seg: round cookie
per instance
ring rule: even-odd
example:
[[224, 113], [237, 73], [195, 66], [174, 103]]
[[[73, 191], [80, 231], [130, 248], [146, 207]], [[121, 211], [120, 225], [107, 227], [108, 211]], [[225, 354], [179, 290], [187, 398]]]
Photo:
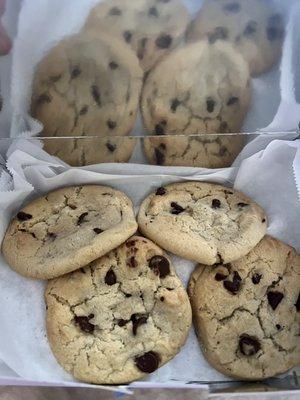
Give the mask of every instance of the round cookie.
[[94, 138], [88, 138], [84, 137], [75, 139], [67, 138], [44, 138], [43, 141], [45, 148], [48, 153], [57, 157], [72, 166], [83, 166], [102, 163], [127, 163], [130, 159], [133, 153], [137, 139], [132, 137], [124, 136], [126, 137]]
[[195, 19], [191, 24], [187, 32], [187, 41], [193, 41], [198, 40], [208, 36], [211, 41], [219, 40], [233, 42], [249, 64], [250, 70], [252, 75], [258, 75], [270, 69], [279, 59], [281, 55], [282, 44], [284, 36], [284, 30], [282, 18], [273, 8], [271, 4], [265, 0], [224, 0], [216, 1], [206, 0]]
[[193, 182], [176, 183], [158, 189], [144, 200], [140, 208], [138, 216], [138, 223], [140, 231], [163, 248], [183, 258], [208, 265], [212, 265], [221, 262], [230, 262], [236, 260], [245, 255], [262, 239], [266, 232], [267, 226], [266, 217], [262, 209], [253, 201], [241, 193], [223, 186], [209, 183], [195, 181]]
[[117, 37], [132, 47], [140, 61], [141, 67], [146, 71], [152, 68], [160, 58], [179, 44], [183, 37], [187, 26], [189, 17], [186, 9], [183, 5], [180, 0], [109, 0], [101, 3], [93, 8], [85, 24], [84, 31], [95, 32], [101, 37], [103, 31], [109, 34]]
[[230, 167], [237, 156], [241, 151], [245, 144], [245, 138], [241, 135], [214, 135], [197, 136], [195, 135], [186, 137], [182, 136], [145, 137], [143, 140], [145, 153], [149, 163], [156, 165], [171, 166], [183, 166], [209, 168], [221, 168]]
[[300, 257], [294, 249], [273, 238], [265, 236], [259, 244], [246, 256], [235, 262], [226, 265], [218, 264], [213, 267], [199, 266], [192, 275], [189, 284], [189, 293], [192, 305], [195, 328], [197, 332], [206, 358], [217, 370], [236, 379], [251, 380], [258, 380], [268, 378], [286, 371], [300, 363], [300, 342], [299, 338], [300, 316]]
[[239, 132], [250, 103], [251, 92], [249, 71], [247, 64], [241, 55], [228, 43], [218, 42], [211, 44], [206, 39], [176, 50], [166, 57], [152, 70], [147, 79], [142, 92], [141, 107], [144, 125], [148, 133], [157, 135], [170, 134], [184, 134], [188, 135], [218, 133]]
[[139, 379], [155, 370], [173, 358], [186, 341], [191, 324], [191, 308], [187, 294], [171, 263], [165, 256], [162, 250], [149, 240], [136, 236], [108, 254], [81, 270], [49, 282], [46, 290], [47, 316], [46, 321], [48, 337], [53, 353], [62, 367], [77, 379], [87, 382], [101, 384], [122, 384]]
[[50, 279], [80, 268], [118, 246], [135, 233], [137, 226], [131, 201], [125, 194], [110, 187], [90, 185], [64, 188], [52, 192], [34, 201], [23, 208], [11, 222], [6, 232], [2, 246], [2, 252], [8, 264], [21, 275], [36, 279]]
[[62, 41], [50, 51], [37, 66], [34, 77], [32, 95], [31, 114], [44, 124], [43, 136], [57, 136], [61, 137], [70, 136], [123, 136], [129, 133], [135, 124], [142, 82], [142, 72], [135, 54], [119, 40], [102, 35], [101, 40], [91, 35], [77, 34]]

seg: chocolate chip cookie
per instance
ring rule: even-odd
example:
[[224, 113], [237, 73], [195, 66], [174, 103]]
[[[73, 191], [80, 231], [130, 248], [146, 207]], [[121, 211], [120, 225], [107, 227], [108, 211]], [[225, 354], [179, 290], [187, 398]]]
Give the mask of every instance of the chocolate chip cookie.
[[164, 55], [179, 44], [184, 35], [188, 22], [188, 13], [186, 9], [179, 0], [109, 0], [99, 3], [91, 12], [84, 27], [84, 31], [95, 32], [101, 37], [103, 31], [119, 38], [125, 43], [131, 46], [134, 50], [138, 58], [143, 69], [147, 72]]
[[135, 236], [119, 247], [81, 270], [49, 282], [45, 294], [47, 306], [47, 329], [48, 337], [53, 353], [62, 367], [77, 379], [88, 382], [100, 384], [120, 384], [133, 381], [153, 372], [174, 357], [185, 342], [191, 325], [191, 310], [187, 294], [172, 265], [161, 249], [147, 239]]
[[[69, 136], [93, 136], [102, 137], [123, 136], [129, 133], [135, 124], [142, 82], [142, 72], [135, 54], [119, 40], [102, 35], [101, 40], [91, 35], [78, 34], [61, 41], [37, 66], [34, 77], [31, 110], [32, 116], [44, 124], [43, 136], [56, 136], [60, 137]], [[61, 157], [65, 153], [58, 141], [51, 144], [46, 141], [52, 154], [58, 152]], [[70, 149], [65, 149], [66, 154]]]
[[192, 305], [195, 328], [197, 332], [206, 358], [216, 369], [225, 374], [238, 379], [255, 380], [264, 379], [286, 371], [300, 363], [300, 341], [299, 337], [300, 319], [300, 257], [294, 249], [273, 238], [266, 236], [248, 255], [235, 262], [228, 264], [218, 264], [211, 267], [199, 266], [192, 275], [189, 284], [189, 293]]
[[284, 28], [282, 18], [273, 8], [269, 1], [263, 0], [226, 0], [214, 1], [206, 0], [195, 19], [188, 29], [187, 37], [188, 41], [200, 40], [207, 36], [212, 43], [217, 40], [226, 41], [233, 43], [249, 63], [251, 74], [256, 75], [260, 74], [270, 69], [273, 65], [277, 63], [281, 55], [282, 44], [284, 36]]
[[8, 264], [21, 275], [36, 279], [50, 279], [80, 268], [118, 246], [135, 233], [137, 226], [131, 201], [125, 194], [109, 187], [90, 185], [64, 188], [55, 191], [32, 202], [22, 209], [11, 222], [6, 232], [2, 246], [3, 254]]
[[266, 232], [267, 226], [266, 217], [263, 210], [253, 201], [241, 193], [223, 186], [204, 182], [185, 182], [172, 184], [158, 189], [144, 200], [139, 210], [138, 219], [139, 228], [143, 234], [150, 238], [163, 248], [181, 257], [208, 265], [212, 265], [221, 262], [230, 262], [236, 260], [245, 255], [262, 239]]

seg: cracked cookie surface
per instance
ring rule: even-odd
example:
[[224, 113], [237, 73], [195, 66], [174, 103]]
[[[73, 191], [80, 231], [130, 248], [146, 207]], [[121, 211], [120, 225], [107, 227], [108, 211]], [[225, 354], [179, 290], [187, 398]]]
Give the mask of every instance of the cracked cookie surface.
[[265, 236], [259, 244], [246, 256], [235, 262], [225, 265], [220, 264], [210, 267], [201, 265], [197, 267], [191, 277], [188, 289], [193, 311], [194, 323], [205, 356], [210, 363], [221, 372], [232, 377], [239, 379], [255, 380], [264, 379], [286, 371], [300, 363], [300, 257], [294, 249], [271, 237]]
[[131, 200], [123, 193], [109, 187], [90, 185], [64, 188], [50, 193], [34, 201], [23, 208], [11, 222], [6, 232], [2, 246], [3, 254], [8, 264], [21, 275], [37, 279], [48, 279], [56, 277], [77, 269], [105, 254], [122, 243], [136, 231], [137, 227]]
[[220, 262], [228, 262], [236, 260], [245, 255], [262, 239], [266, 232], [267, 222], [264, 212], [255, 202], [239, 192], [223, 186], [209, 183], [196, 182], [177, 183], [159, 188], [144, 200], [139, 210], [138, 219], [139, 228], [142, 233], [154, 241], [163, 248], [181, 257], [204, 264], [211, 265]]
[[49, 282], [45, 294], [47, 306], [47, 328], [48, 338], [53, 352], [60, 364], [77, 379], [88, 382], [102, 384], [120, 384], [130, 382], [154, 371], [174, 357], [185, 342], [191, 325], [191, 308], [187, 294], [180, 280], [176, 275], [173, 267], [160, 248], [147, 239], [135, 236], [113, 251], [82, 269]]
[[[44, 124], [43, 136], [56, 136], [60, 137], [69, 136], [98, 136], [102, 137], [123, 136], [129, 133], [135, 124], [142, 81], [142, 72], [135, 54], [120, 41], [114, 38], [109, 38], [104, 35], [99, 39], [91, 35], [77, 34], [62, 41], [49, 52], [37, 66], [34, 77], [31, 110], [32, 116]], [[69, 149], [65, 150], [61, 147], [60, 142], [46, 141], [52, 154], [56, 153], [68, 155]], [[105, 151], [105, 143], [101, 146]], [[101, 147], [97, 152], [101, 153]]]
[[256, 75], [264, 72], [268, 70], [279, 60], [284, 36], [284, 30], [282, 18], [273, 8], [271, 4], [264, 0], [224, 0], [216, 1], [206, 0], [195, 19], [190, 25], [188, 29], [187, 36], [188, 41], [198, 40], [207, 37], [212, 41], [218, 40], [232, 42], [245, 58], [249, 64], [251, 74]]
[[183, 37], [188, 23], [188, 13], [186, 9], [179, 0], [108, 0], [97, 5], [91, 12], [84, 27], [84, 31], [93, 32], [98, 33], [100, 38], [103, 31], [119, 38], [125, 43], [131, 46], [135, 52], [143, 69], [147, 71], [157, 63], [160, 58], [179, 44]]
[[249, 70], [247, 64], [239, 53], [228, 43], [217, 42], [211, 45], [206, 39], [173, 51], [170, 55], [166, 56], [150, 73], [147, 79], [142, 92], [141, 109], [146, 132], [158, 135], [171, 134], [199, 134], [239, 132], [249, 106], [251, 94]]

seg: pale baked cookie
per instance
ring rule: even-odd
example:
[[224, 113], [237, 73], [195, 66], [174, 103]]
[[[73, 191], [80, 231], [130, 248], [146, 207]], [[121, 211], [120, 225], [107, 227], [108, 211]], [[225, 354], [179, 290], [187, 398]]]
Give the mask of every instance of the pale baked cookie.
[[90, 185], [64, 188], [55, 191], [32, 202], [22, 209], [11, 222], [6, 232], [2, 246], [3, 254], [8, 264], [21, 275], [37, 279], [50, 279], [80, 268], [118, 246], [122, 243], [136, 231], [137, 227], [131, 201], [125, 194], [110, 187]]
[[47, 315], [47, 332], [50, 345], [55, 356], [62, 367], [77, 379], [88, 382], [102, 384], [121, 384], [136, 380], [154, 371], [174, 357], [185, 342], [191, 325], [191, 309], [187, 294], [173, 267], [160, 248], [146, 238], [134, 236], [124, 244], [81, 270], [49, 282], [46, 291]]
[[135, 124], [142, 82], [142, 72], [135, 54], [119, 40], [102, 35], [101, 40], [90, 35], [77, 34], [62, 41], [49, 52], [38, 65], [35, 72], [33, 84], [31, 112], [32, 116], [43, 123], [44, 129], [41, 135], [46, 136], [98, 136], [102, 137], [121, 136], [128, 134]]
[[187, 26], [189, 17], [186, 9], [183, 5], [180, 0], [109, 0], [100, 3], [93, 8], [85, 24], [84, 31], [97, 32], [100, 39], [103, 31], [119, 38], [132, 47], [140, 61], [142, 68], [147, 72], [164, 55], [179, 44], [183, 37]]
[[139, 228], [143, 234], [150, 238], [163, 248], [181, 257], [208, 265], [212, 265], [219, 262], [228, 262], [236, 260], [245, 255], [262, 239], [266, 232], [267, 224], [265, 213], [255, 202], [239, 192], [223, 186], [210, 183], [196, 182], [177, 183], [159, 188], [144, 200], [139, 210], [138, 219]]
[[216, 369], [225, 374], [238, 379], [255, 380], [264, 379], [286, 371], [300, 363], [300, 340], [299, 336], [300, 322], [300, 257], [294, 249], [273, 238], [266, 236], [248, 255], [230, 264], [218, 264], [212, 267], [199, 266], [192, 275], [189, 284], [189, 293], [192, 304], [195, 328], [197, 332], [206, 358]]
[[206, 0], [195, 19], [188, 28], [187, 37], [188, 41], [198, 40], [208, 36], [211, 41], [221, 40], [234, 43], [249, 64], [251, 73], [255, 75], [262, 73], [270, 69], [273, 65], [277, 63], [281, 55], [282, 44], [284, 36], [284, 28], [282, 18], [267, 0]]

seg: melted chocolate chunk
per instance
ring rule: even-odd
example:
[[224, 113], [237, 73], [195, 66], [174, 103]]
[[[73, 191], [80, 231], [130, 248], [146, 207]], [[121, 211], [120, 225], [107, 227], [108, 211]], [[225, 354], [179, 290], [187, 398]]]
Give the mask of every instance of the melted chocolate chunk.
[[160, 299], [161, 302], [164, 302], [165, 298], [164, 296], [161, 296]]
[[228, 290], [231, 294], [236, 295], [240, 289], [242, 280], [238, 272], [234, 270], [234, 274], [233, 279], [232, 281], [227, 280], [223, 282], [223, 284], [226, 290]]
[[240, 11], [241, 7], [241, 5], [237, 2], [231, 2], [233, 3], [229, 3], [225, 5], [224, 5], [223, 9], [226, 11], [233, 13], [238, 13]]
[[111, 152], [113, 153], [116, 149], [118, 147], [114, 144], [109, 143], [111, 142], [107, 142], [106, 145], [107, 149]]
[[137, 330], [140, 325], [148, 323], [147, 322], [148, 316], [143, 315], [141, 316], [137, 314], [133, 314], [131, 317], [132, 324], [132, 328], [133, 334], [135, 337], [137, 334]]
[[239, 102], [239, 98], [234, 96], [233, 96], [231, 97], [230, 97], [227, 103], [228, 106], [230, 106], [238, 103]]
[[100, 91], [98, 87], [99, 86], [93, 85], [91, 88], [91, 90], [92, 96], [94, 100], [99, 107], [101, 106], [101, 96]]
[[158, 48], [165, 49], [169, 48], [171, 46], [173, 39], [170, 35], [166, 34], [163, 34], [156, 39], [155, 43]]
[[129, 43], [130, 43], [133, 35], [130, 31], [124, 31], [123, 36], [126, 42]]
[[99, 228], [94, 228], [93, 230], [97, 235], [102, 233], [104, 231]]
[[121, 320], [118, 320], [118, 325], [119, 327], [123, 327], [129, 322], [123, 319], [119, 319]]
[[132, 256], [129, 260], [129, 266], [132, 268], [136, 268], [138, 265], [136, 260], [134, 256]]
[[177, 215], [185, 211], [185, 209], [181, 206], [176, 203], [177, 202], [172, 202], [171, 205], [172, 209], [171, 212], [173, 215]]
[[240, 336], [239, 343], [239, 349], [242, 354], [246, 356], [252, 356], [256, 354], [261, 348], [260, 342], [254, 337], [250, 336], [246, 334], [244, 334]]
[[126, 292], [125, 297], [128, 298], [132, 297], [132, 295], [127, 293]]
[[78, 66], [77, 66], [73, 68], [71, 72], [71, 79], [75, 79], [76, 78], [80, 75], [82, 71], [81, 70]]
[[262, 218], [262, 223], [265, 223], [266, 221], [265, 217], [263, 220]]
[[117, 123], [115, 121], [109, 120], [108, 119], [107, 124], [108, 128], [111, 130], [115, 129], [117, 125]]
[[134, 240], [130, 240], [132, 241], [127, 241], [126, 243], [126, 247], [131, 247], [135, 245], [136, 241]]
[[79, 113], [80, 115], [84, 115], [87, 114], [88, 110], [88, 106], [86, 105], [87, 106], [83, 106]]
[[109, 65], [110, 69], [114, 70], [118, 68], [120, 66], [115, 62], [113, 61], [109, 63]]
[[156, 275], [160, 276], [160, 278], [164, 278], [170, 274], [170, 264], [167, 258], [166, 257], [157, 255], [152, 257], [149, 262], [149, 266], [150, 268], [155, 274]]
[[166, 189], [163, 187], [159, 187], [156, 191], [156, 192], [155, 194], [159, 196], [162, 196], [166, 194]]
[[299, 293], [298, 298], [295, 304], [295, 306], [298, 313], [300, 310], [300, 291]]
[[258, 25], [256, 21], [249, 21], [244, 30], [243, 35], [249, 37], [247, 36], [251, 36], [256, 32], [257, 28], [257, 24]]
[[240, 208], [244, 208], [249, 206], [249, 204], [241, 202], [236, 205]]
[[106, 274], [105, 279], [105, 284], [109, 285], [110, 286], [115, 285], [117, 281], [116, 276], [112, 268], [110, 268]]
[[164, 165], [165, 161], [165, 154], [163, 152], [165, 149], [165, 145], [163, 144], [162, 143], [159, 147], [154, 149], [155, 160], [157, 165]]
[[70, 204], [69, 203], [69, 208], [73, 209], [71, 210], [76, 210], [77, 208], [77, 206]]
[[273, 310], [277, 310], [276, 309], [282, 300], [284, 296], [282, 293], [275, 291], [271, 291], [267, 293], [267, 296], [269, 304]]
[[40, 104], [44, 104], [49, 103], [47, 104], [51, 103], [51, 99], [52, 100], [50, 96], [48, 94], [44, 93], [45, 94], [40, 95], [37, 100], [37, 103]]
[[214, 110], [215, 106], [215, 102], [212, 98], [208, 98], [206, 102], [207, 111], [210, 113], [212, 113]]
[[77, 224], [77, 225], [81, 225], [83, 223], [85, 218], [88, 214], [86, 211], [85, 213], [81, 214], [78, 219]]
[[224, 281], [227, 277], [227, 276], [219, 272], [217, 274], [216, 272], [215, 279], [217, 281]]
[[255, 273], [252, 277], [252, 283], [256, 285], [259, 284], [262, 277], [262, 275], [257, 273]]
[[170, 107], [172, 111], [173, 112], [175, 113], [178, 107], [181, 103], [177, 98], [176, 98], [172, 100], [171, 103]]
[[213, 209], [217, 209], [221, 207], [221, 203], [220, 200], [216, 199], [213, 199], [212, 202], [212, 207]]
[[75, 316], [74, 320], [77, 325], [79, 325], [80, 329], [84, 332], [86, 333], [90, 333], [90, 334], [94, 332], [95, 326], [88, 321], [94, 317], [93, 313], [92, 315], [91, 313], [88, 317], [86, 316]]
[[32, 215], [21, 211], [19, 213], [18, 211], [17, 218], [20, 221], [26, 221], [32, 219]]
[[143, 372], [146, 373], [151, 373], [155, 371], [158, 367], [159, 366], [160, 358], [158, 354], [152, 351], [150, 351], [140, 356], [135, 358], [135, 363], [138, 369]]
[[80, 268], [80, 272], [84, 274], [86, 273], [85, 269], [84, 268]]
[[109, 14], [110, 15], [118, 16], [122, 14], [122, 12], [118, 7], [114, 7], [110, 9]]
[[158, 17], [158, 11], [156, 7], [150, 7], [148, 11], [148, 16], [151, 16]]
[[277, 330], [281, 330], [282, 328], [283, 327], [279, 324], [276, 324], [276, 328]]

